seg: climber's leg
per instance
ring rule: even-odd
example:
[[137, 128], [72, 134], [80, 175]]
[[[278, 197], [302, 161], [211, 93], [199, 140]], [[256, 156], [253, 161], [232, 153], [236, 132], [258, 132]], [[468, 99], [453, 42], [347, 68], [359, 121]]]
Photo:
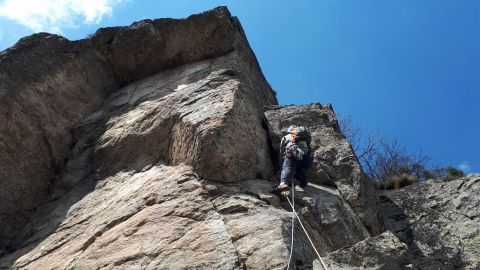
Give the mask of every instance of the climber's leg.
[[295, 173], [295, 177], [298, 181], [298, 183], [302, 188], [306, 187], [308, 183], [306, 175], [306, 172], [311, 165], [312, 161], [312, 159], [310, 155], [306, 155], [303, 160], [299, 161], [296, 168]]
[[294, 167], [295, 163], [294, 159], [290, 157], [286, 157], [283, 162], [282, 167], [281, 175], [280, 179], [280, 183], [277, 189], [287, 189], [289, 185], [291, 185], [294, 172]]

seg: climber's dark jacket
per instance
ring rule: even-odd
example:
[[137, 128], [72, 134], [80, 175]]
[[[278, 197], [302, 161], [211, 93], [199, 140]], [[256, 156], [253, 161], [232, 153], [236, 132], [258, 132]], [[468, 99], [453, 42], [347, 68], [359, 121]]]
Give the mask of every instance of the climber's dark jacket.
[[311, 161], [311, 153], [310, 142], [308, 142], [308, 153], [299, 154], [300, 149], [296, 145], [291, 134], [288, 134], [282, 138], [280, 145], [280, 152], [282, 168], [281, 174], [280, 181], [286, 183], [287, 183], [290, 187], [295, 178], [295, 184], [300, 184], [301, 187], [305, 187], [307, 184], [306, 174], [305, 176], [306, 171], [310, 165]]

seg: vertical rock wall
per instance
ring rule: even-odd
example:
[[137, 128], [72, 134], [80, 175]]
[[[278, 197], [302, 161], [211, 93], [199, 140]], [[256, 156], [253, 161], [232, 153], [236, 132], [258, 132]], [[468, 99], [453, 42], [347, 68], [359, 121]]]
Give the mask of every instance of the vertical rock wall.
[[[3, 205], [0, 209], [0, 235], [9, 216], [20, 211], [29, 211], [48, 200], [47, 195], [52, 184], [65, 167], [69, 152], [74, 145], [71, 132], [75, 125], [99, 106], [107, 95], [122, 86], [166, 69], [236, 51], [238, 65], [246, 71], [251, 71], [250, 83], [254, 82], [256, 92], [244, 94], [258, 105], [272, 104], [276, 101], [258, 66], [254, 56], [249, 47], [240, 25], [230, 14], [226, 8], [218, 8], [211, 11], [190, 17], [184, 20], [165, 19], [141, 21], [130, 26], [100, 29], [89, 39], [71, 42], [59, 36], [42, 33], [22, 39], [13, 47], [0, 54], [0, 160], [2, 167], [0, 171], [0, 199]], [[261, 118], [261, 109], [253, 109], [252, 116]]]

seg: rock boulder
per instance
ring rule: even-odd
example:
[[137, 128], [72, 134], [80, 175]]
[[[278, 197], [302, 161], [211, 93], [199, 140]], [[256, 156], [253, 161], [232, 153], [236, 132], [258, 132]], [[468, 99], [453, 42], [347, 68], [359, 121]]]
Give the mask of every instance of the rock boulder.
[[[331, 269], [341, 270], [342, 269], [359, 269], [399, 270], [412, 269], [410, 258], [406, 245], [399, 240], [392, 232], [388, 231], [375, 237], [359, 242], [352, 246], [332, 252], [326, 259], [326, 265]], [[317, 267], [317, 269], [323, 269], [318, 267]]]

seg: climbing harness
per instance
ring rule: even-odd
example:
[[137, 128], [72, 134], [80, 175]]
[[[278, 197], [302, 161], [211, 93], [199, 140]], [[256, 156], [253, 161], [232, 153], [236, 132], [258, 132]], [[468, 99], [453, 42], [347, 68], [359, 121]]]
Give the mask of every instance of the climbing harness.
[[289, 268], [292, 256], [293, 250], [294, 229], [295, 217], [297, 218], [310, 243], [317, 255], [322, 266], [324, 270], [328, 270], [328, 269], [314, 245], [313, 242], [308, 234], [299, 217], [294, 207], [295, 200], [294, 199], [295, 187], [294, 182], [293, 180], [292, 187], [292, 201], [290, 201], [289, 197], [285, 196], [292, 209], [294, 216], [292, 216], [292, 225], [291, 238], [292, 236], [291, 242], [290, 253], [287, 268], [287, 270], [289, 270]]

